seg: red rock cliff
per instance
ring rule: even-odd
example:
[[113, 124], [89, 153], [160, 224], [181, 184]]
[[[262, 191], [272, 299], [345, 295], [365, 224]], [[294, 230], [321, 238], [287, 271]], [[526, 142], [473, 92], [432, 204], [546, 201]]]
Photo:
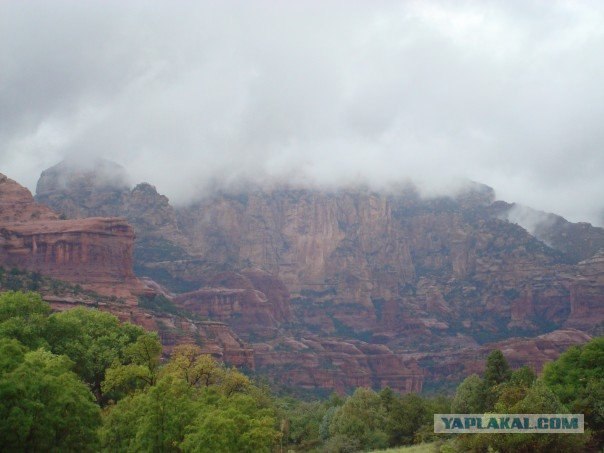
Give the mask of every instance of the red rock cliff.
[[70, 282], [93, 286], [97, 291], [114, 294], [119, 285], [127, 286], [131, 289], [138, 285], [132, 270], [132, 252], [135, 238], [133, 230], [123, 218], [93, 218], [73, 220], [59, 220], [59, 216], [47, 207], [35, 202], [30, 192], [26, 189], [3, 175], [0, 175], [0, 266], [13, 267], [39, 272], [45, 275]]

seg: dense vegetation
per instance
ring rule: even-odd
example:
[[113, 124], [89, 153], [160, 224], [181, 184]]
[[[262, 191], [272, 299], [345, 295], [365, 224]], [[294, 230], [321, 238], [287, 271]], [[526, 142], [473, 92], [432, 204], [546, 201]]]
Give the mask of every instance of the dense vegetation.
[[[484, 376], [472, 375], [460, 384], [452, 400], [442, 396], [426, 398], [415, 394], [399, 395], [387, 388], [377, 392], [361, 387], [348, 397], [333, 396], [320, 402], [273, 396], [267, 387], [255, 383], [239, 371], [220, 364], [191, 344], [174, 348], [169, 360], [162, 362], [162, 349], [156, 335], [128, 323], [121, 323], [111, 314], [82, 308], [56, 313], [35, 293], [5, 292], [0, 297], [0, 451], [125, 451], [266, 452], [283, 450], [344, 452], [363, 451], [428, 442], [441, 451], [515, 451], [578, 451], [602, 445], [604, 429], [604, 338], [597, 338], [582, 347], [572, 348], [547, 367], [540, 379], [527, 367], [512, 371], [499, 350], [489, 355]], [[481, 413], [486, 411], [505, 413], [584, 413], [590, 432], [584, 435], [506, 434], [444, 436], [433, 434], [433, 413]]]

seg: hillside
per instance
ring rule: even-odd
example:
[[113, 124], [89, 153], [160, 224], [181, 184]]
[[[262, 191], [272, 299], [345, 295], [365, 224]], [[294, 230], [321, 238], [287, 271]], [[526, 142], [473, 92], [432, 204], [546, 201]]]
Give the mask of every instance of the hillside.
[[[186, 207], [175, 207], [151, 185], [142, 183], [132, 189], [94, 172], [61, 164], [42, 173], [36, 199], [68, 217], [84, 217], [100, 213], [125, 217], [135, 228], [134, 268], [137, 275], [150, 277], [175, 293], [174, 303], [200, 315], [226, 322], [253, 347], [256, 367], [289, 384], [310, 387], [346, 389], [357, 385], [390, 386], [404, 390], [419, 390], [427, 380], [458, 379], [473, 369], [494, 343], [525, 336], [509, 343], [509, 357], [526, 358], [526, 350], [556, 350], [556, 341], [543, 347], [537, 336], [550, 333], [571, 342], [584, 342], [587, 334], [598, 329], [604, 318], [604, 266], [598, 251], [602, 229], [590, 226], [573, 228], [572, 243], [565, 245], [560, 234], [548, 245], [505, 217], [507, 204], [496, 200], [492, 189], [477, 183], [450, 197], [423, 199], [411, 186], [391, 193], [377, 193], [365, 189], [333, 191], [284, 187], [265, 189], [255, 187], [246, 192], [216, 193]], [[550, 357], [547, 352], [532, 360], [537, 369]]]

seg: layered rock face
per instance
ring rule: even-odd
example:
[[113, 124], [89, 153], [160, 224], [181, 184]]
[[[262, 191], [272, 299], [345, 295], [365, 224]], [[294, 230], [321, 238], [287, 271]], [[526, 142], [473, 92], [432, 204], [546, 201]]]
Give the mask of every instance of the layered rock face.
[[31, 193], [26, 188], [4, 175], [0, 173], [0, 223], [3, 224], [7, 223], [24, 222], [39, 220], [56, 220], [60, 217], [46, 205], [35, 203]]
[[22, 268], [76, 283], [105, 284], [119, 284], [135, 278], [132, 269], [132, 252], [134, 241], [134, 231], [123, 219], [111, 218], [89, 218], [91, 219], [39, 221], [23, 223], [4, 223], [0, 232], [0, 261], [4, 266]]
[[524, 365], [528, 365], [537, 373], [541, 372], [545, 364], [554, 360], [562, 353], [570, 347], [588, 342], [592, 338], [584, 332], [570, 328], [564, 328], [531, 338], [511, 338], [500, 342], [490, 343], [478, 348], [462, 350], [422, 354], [415, 356], [420, 364], [424, 365], [428, 373], [427, 378], [433, 380], [447, 380], [453, 382], [457, 382], [471, 374], [480, 374], [484, 372], [486, 358], [491, 351], [497, 349], [501, 350], [512, 368], [518, 368]]
[[[110, 312], [124, 321], [132, 322], [158, 332], [167, 353], [175, 344], [190, 343], [201, 344], [204, 352], [233, 365], [254, 369], [254, 351], [241, 340], [226, 324], [213, 321], [196, 321], [179, 316], [142, 309], [137, 304], [137, 297], [143, 295], [152, 296], [162, 291], [153, 281], [142, 281], [135, 277], [132, 268], [132, 256], [135, 236], [133, 228], [122, 218], [80, 218], [72, 220], [60, 220], [59, 215], [46, 206], [35, 202], [29, 191], [4, 175], [0, 175], [0, 266], [17, 268], [41, 273], [46, 276], [78, 284], [104, 295], [120, 297], [108, 299], [114, 302], [100, 302], [88, 296], [42, 294], [55, 311], [81, 306], [89, 306]], [[77, 213], [81, 211], [75, 203]]]
[[280, 280], [261, 270], [256, 269], [244, 271], [240, 274], [231, 272], [220, 273], [213, 279], [211, 287], [205, 287], [195, 291], [174, 296], [174, 302], [184, 309], [202, 316], [229, 323], [234, 329], [244, 334], [270, 338], [276, 335], [280, 324], [291, 321], [291, 311], [289, 303], [289, 294], [286, 288]]
[[83, 306], [109, 312], [116, 316], [123, 322], [130, 322], [142, 326], [148, 330], [157, 332], [163, 346], [164, 355], [169, 355], [174, 346], [182, 344], [196, 344], [200, 346], [203, 353], [211, 355], [215, 358], [228, 364], [253, 370], [255, 367], [254, 350], [237, 336], [228, 325], [214, 321], [198, 321], [179, 316], [144, 309], [135, 305], [128, 305], [116, 303], [100, 302], [82, 297], [47, 295], [43, 295], [43, 299], [49, 302], [54, 311], [62, 311], [79, 306]]
[[13, 267], [39, 272], [45, 275], [76, 283], [80, 283], [111, 292], [114, 285], [136, 285], [136, 280], [132, 270], [132, 253], [134, 242], [134, 231], [122, 218], [94, 218], [74, 220], [59, 220], [59, 216], [46, 206], [35, 202], [30, 192], [12, 180], [0, 174], [0, 266]]
[[571, 281], [570, 288], [571, 312], [566, 324], [567, 326], [579, 328], [588, 329], [599, 321], [601, 324], [604, 320], [604, 250], [591, 258], [580, 262], [577, 266], [578, 276]]
[[425, 373], [414, 358], [395, 353], [384, 345], [373, 345], [360, 341], [335, 338], [327, 338], [315, 335], [310, 335], [297, 339], [285, 336], [269, 343], [255, 344], [255, 358], [257, 369], [277, 374], [280, 382], [290, 385], [310, 389], [329, 389], [342, 393], [357, 387], [383, 388], [387, 386], [402, 393], [421, 392]]
[[[286, 188], [261, 190], [256, 188], [240, 193], [216, 193], [193, 205], [176, 209], [150, 185], [142, 184], [129, 191], [117, 185], [111, 196], [104, 194], [113, 201], [103, 208], [128, 219], [136, 229], [135, 271], [149, 276], [176, 292], [175, 304], [204, 316], [230, 324], [238, 335], [254, 344], [256, 368], [293, 385], [342, 389], [357, 385], [390, 385], [401, 391], [418, 390], [425, 376], [436, 381], [469, 370], [485, 349], [518, 335], [531, 337], [571, 326], [590, 332], [604, 320], [601, 309], [604, 286], [599, 258], [583, 259], [595, 249], [604, 230], [589, 226], [590, 241], [550, 247], [501, 215], [513, 205], [494, 201], [493, 190], [477, 184], [451, 197], [423, 199], [412, 187], [389, 193], [377, 193], [361, 189], [331, 192]], [[64, 213], [72, 203], [78, 206], [70, 212], [92, 214], [98, 195], [92, 186], [83, 200], [72, 194], [74, 189], [56, 182], [70, 178], [45, 172], [39, 184], [47, 189], [39, 197]], [[528, 361], [529, 342], [517, 341], [507, 348]], [[583, 342], [586, 336], [574, 335], [572, 341]]]

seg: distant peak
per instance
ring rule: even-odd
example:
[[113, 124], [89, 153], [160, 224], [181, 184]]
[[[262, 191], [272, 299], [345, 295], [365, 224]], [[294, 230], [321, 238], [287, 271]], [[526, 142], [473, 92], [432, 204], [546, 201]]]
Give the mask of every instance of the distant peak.
[[86, 188], [86, 187], [98, 189], [116, 189], [121, 190], [130, 188], [129, 176], [125, 168], [117, 163], [103, 158], [88, 159], [86, 160], [79, 158], [69, 158], [48, 169], [43, 171], [37, 184], [36, 193], [38, 196], [68, 190], [77, 190]]

